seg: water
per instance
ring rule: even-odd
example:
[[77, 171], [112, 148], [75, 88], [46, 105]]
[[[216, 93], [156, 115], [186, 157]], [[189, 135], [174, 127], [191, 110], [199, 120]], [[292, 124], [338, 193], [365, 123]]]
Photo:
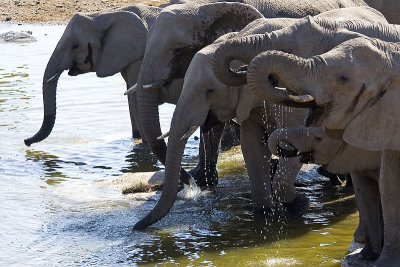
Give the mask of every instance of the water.
[[[154, 201], [144, 202], [97, 185], [98, 181], [111, 179], [126, 172], [158, 170], [162, 168], [144, 145], [133, 142], [130, 137], [130, 125], [126, 98], [123, 94], [125, 85], [120, 75], [99, 80], [93, 73], [71, 78], [64, 73], [60, 78], [57, 97], [58, 111], [56, 125], [51, 135], [44, 141], [27, 148], [22, 141], [39, 130], [42, 119], [42, 106], [41, 85], [43, 72], [48, 59], [63, 31], [64, 26], [48, 26], [0, 24], [0, 33], [12, 30], [31, 30], [39, 42], [24, 44], [0, 44], [0, 223], [0, 266], [80, 266], [84, 265], [121, 266], [131, 266], [137, 264], [172, 264], [214, 266], [250, 265], [275, 266], [339, 266], [339, 260], [345, 254], [357, 222], [354, 199], [322, 205], [341, 197], [351, 195], [351, 191], [345, 188], [336, 189], [331, 187], [327, 181], [317, 176], [313, 169], [302, 172], [298, 189], [312, 199], [311, 211], [300, 220], [286, 219], [278, 216], [256, 217], [243, 208], [251, 202], [248, 181], [243, 175], [222, 179], [217, 192], [195, 202], [178, 201], [169, 215], [159, 223], [143, 232], [131, 232], [132, 225], [155, 205]], [[197, 141], [191, 138], [185, 151], [184, 166], [192, 166], [196, 160]], [[162, 127], [164, 132], [168, 130], [173, 107], [164, 104], [161, 108]]]

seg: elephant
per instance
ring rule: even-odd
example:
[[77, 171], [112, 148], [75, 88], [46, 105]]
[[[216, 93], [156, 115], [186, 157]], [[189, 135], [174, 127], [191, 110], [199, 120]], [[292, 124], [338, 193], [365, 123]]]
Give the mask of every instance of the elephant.
[[[378, 39], [361, 37], [346, 41], [327, 52], [310, 58], [305, 58], [278, 51], [265, 52], [253, 59], [248, 69], [249, 88], [251, 79], [255, 79], [255, 70], [262, 68], [264, 78], [273, 75], [274, 79], [273, 85], [270, 81], [265, 82], [265, 88], [270, 95], [288, 96], [287, 104], [296, 106], [298, 102], [302, 101], [301, 105], [308, 104], [311, 110], [307, 120], [307, 126], [324, 127], [327, 135], [333, 138], [341, 139], [346, 143], [363, 150], [380, 152], [380, 168], [378, 185], [383, 219], [383, 235], [384, 243], [382, 251], [374, 266], [400, 266], [400, 203], [396, 201], [400, 187], [400, 151], [399, 123], [400, 109], [397, 104], [400, 99], [398, 79], [400, 44], [386, 42]], [[281, 87], [277, 93], [276, 83]], [[260, 63], [269, 61], [269, 66]]]
[[[361, 0], [329, 0], [322, 3], [314, 0], [296, 1], [250, 0], [226, 3], [210, 0], [209, 1], [189, 2], [167, 7], [160, 13], [151, 29], [147, 38], [146, 50], [140, 70], [137, 84], [127, 91], [132, 93], [137, 90], [138, 110], [144, 136], [153, 152], [161, 162], [165, 164], [166, 150], [166, 142], [157, 139], [161, 134], [159, 120], [153, 119], [159, 117], [156, 102], [159, 88], [175, 79], [183, 78], [189, 64], [195, 53], [205, 46], [212, 43], [218, 37], [228, 32], [240, 30], [250, 22], [265, 15], [269, 17], [302, 17], [307, 14], [314, 15], [329, 10], [345, 7], [362, 6], [367, 4]], [[207, 131], [214, 122], [211, 116], [202, 131]], [[221, 131], [212, 137], [219, 140]], [[218, 128], [222, 126], [214, 125]]]
[[[47, 64], [43, 79], [44, 118], [41, 129], [34, 136], [25, 140], [25, 144], [29, 146], [33, 143], [43, 141], [51, 132], [55, 123], [56, 109], [56, 90], [59, 77], [64, 70], [69, 70], [68, 74], [74, 76], [94, 71], [98, 77], [106, 77], [121, 72], [128, 88], [135, 83], [138, 75], [145, 49], [147, 32], [154, 22], [156, 17], [161, 11], [163, 7], [154, 7], [138, 4], [106, 12], [95, 13], [87, 15], [77, 14], [72, 17]], [[203, 172], [206, 166], [209, 173], [216, 173], [216, 162], [218, 143], [211, 138], [199, 146], [200, 161], [198, 165], [191, 173], [199, 185], [203, 185], [209, 182]], [[176, 104], [182, 88], [183, 80], [178, 79], [166, 87], [161, 88], [157, 100], [157, 105], [164, 103]], [[137, 115], [136, 95], [129, 95], [128, 99], [132, 128], [132, 134], [133, 138], [139, 138], [141, 129], [139, 119]], [[189, 185], [189, 175], [182, 175], [182, 182]]]
[[354, 189], [360, 216], [360, 220], [359, 225], [354, 235], [355, 242], [362, 243], [366, 242], [363, 249], [360, 253], [363, 259], [374, 260], [379, 257], [383, 244], [382, 231], [383, 227], [382, 222], [382, 215], [378, 189], [379, 173], [381, 153], [376, 151], [366, 151], [350, 145], [339, 139], [333, 139], [327, 136], [323, 127], [308, 127], [303, 126], [296, 128], [276, 129], [270, 136], [268, 140], [268, 145], [272, 153], [281, 157], [289, 157], [301, 155], [301, 160], [306, 163], [315, 163], [323, 166], [326, 170], [337, 173], [351, 172], [351, 176], [354, 182]]
[[[270, 155], [266, 147], [259, 146], [266, 135], [276, 128], [285, 125], [300, 125], [307, 113], [301, 109], [293, 110], [278, 110], [284, 113], [279, 116], [270, 115], [278, 111], [274, 106], [264, 105], [255, 99], [254, 95], [250, 94], [244, 88], [226, 86], [217, 80], [211, 69], [214, 52], [221, 44], [233, 37], [274, 30], [291, 24], [301, 19], [280, 18], [270, 19], [263, 18], [253, 22], [247, 26], [239, 33], [230, 33], [219, 38], [216, 42], [197, 53], [191, 62], [188, 70], [185, 75], [183, 89], [172, 119], [166, 168], [164, 189], [160, 200], [154, 209], [144, 218], [134, 225], [134, 229], [141, 229], [157, 221], [167, 214], [174, 202], [176, 195], [177, 177], [183, 151], [187, 137], [187, 131], [207, 123], [210, 114], [221, 122], [225, 122], [235, 117], [237, 121], [241, 126], [241, 143], [247, 169], [249, 174], [253, 200], [256, 210], [264, 211], [273, 208], [272, 190], [274, 190], [277, 201], [285, 204], [286, 208], [294, 213], [301, 213], [308, 208], [308, 200], [296, 195], [294, 187], [294, 179], [301, 166], [296, 160], [281, 160], [277, 174], [280, 178], [274, 179], [274, 184], [272, 189], [269, 175]], [[328, 17], [336, 17], [343, 16], [343, 21], [347, 13], [347, 19], [357, 16], [355, 10], [340, 9], [335, 11], [326, 12]], [[379, 19], [384, 20], [382, 15], [368, 7], [370, 11], [371, 20]], [[349, 32], [340, 32], [344, 35], [350, 35], [354, 38], [360, 36]], [[289, 120], [282, 122], [281, 118], [293, 117]], [[359, 15], [365, 18], [365, 13], [360, 11]], [[264, 109], [268, 115], [265, 120]], [[322, 16], [326, 13], [322, 13], [320, 19], [323, 24]], [[264, 23], [262, 28], [260, 21]], [[189, 112], [194, 109], [197, 112]], [[284, 169], [290, 170], [286, 173]]]
[[[375, 37], [387, 41], [400, 41], [400, 33], [399, 28], [395, 25], [387, 24], [387, 22], [381, 13], [378, 13], [374, 16], [377, 21], [357, 20], [340, 21], [339, 19], [331, 19], [327, 18], [322, 21], [318, 18], [308, 17], [302, 19], [290, 26], [270, 33], [241, 36], [229, 39], [219, 46], [215, 53], [213, 68], [215, 74], [218, 79], [225, 84], [231, 86], [238, 86], [246, 84], [248, 80], [243, 70], [239, 73], [231, 69], [230, 65], [232, 60], [239, 60], [247, 64], [256, 56], [262, 52], [275, 49], [292, 53], [301, 56], [309, 56], [330, 50], [337, 44], [342, 42], [352, 35], [343, 35], [340, 31], [347, 30], [371, 37]], [[359, 7], [354, 10], [360, 9], [368, 14], [375, 11]], [[271, 101], [268, 95], [262, 98], [267, 101]], [[331, 31], [336, 29], [336, 33]], [[319, 42], [319, 46], [314, 45]], [[353, 38], [357, 36], [356, 33]], [[342, 36], [340, 38], [336, 35]]]

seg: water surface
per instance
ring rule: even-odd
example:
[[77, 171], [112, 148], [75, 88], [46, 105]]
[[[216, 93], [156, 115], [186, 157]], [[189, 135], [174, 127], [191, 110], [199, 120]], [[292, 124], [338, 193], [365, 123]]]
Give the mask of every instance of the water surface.
[[[47, 62], [65, 26], [49, 26], [0, 24], [0, 33], [12, 30], [31, 30], [38, 42], [24, 44], [8, 43], [0, 45], [0, 199], [1, 206], [0, 251], [0, 266], [80, 266], [84, 265], [127, 266], [138, 264], [173, 264], [211, 266], [253, 265], [258, 266], [339, 266], [339, 260], [345, 254], [357, 221], [354, 198], [326, 205], [322, 204], [353, 194], [348, 188], [332, 188], [326, 180], [318, 176], [313, 169], [302, 172], [300, 179], [302, 185], [297, 189], [312, 198], [312, 208], [303, 218], [295, 220], [278, 215], [255, 217], [244, 208], [250, 201], [249, 185], [245, 176], [230, 177], [222, 180], [217, 192], [195, 202], [178, 201], [173, 210], [165, 219], [143, 232], [131, 232], [131, 226], [154, 206], [155, 201], [141, 201], [97, 185], [97, 181], [110, 179], [125, 172], [152, 171], [163, 168], [144, 145], [133, 141], [130, 137], [130, 126], [124, 81], [120, 75], [99, 79], [93, 73], [70, 78], [65, 72], [60, 78], [57, 96], [57, 119], [52, 134], [45, 140], [28, 148], [22, 141], [36, 133], [42, 122], [42, 99], [41, 90], [42, 76]], [[197, 141], [191, 138], [185, 153], [184, 166], [192, 166], [196, 160]], [[160, 110], [163, 131], [168, 131], [173, 105], [163, 105]]]

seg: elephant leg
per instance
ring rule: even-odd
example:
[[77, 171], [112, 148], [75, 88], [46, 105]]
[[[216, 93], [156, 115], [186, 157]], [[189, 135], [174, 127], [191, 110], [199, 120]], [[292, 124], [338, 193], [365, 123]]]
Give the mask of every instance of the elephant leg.
[[205, 133], [201, 132], [199, 150], [199, 161], [197, 166], [192, 170], [188, 173], [195, 179], [197, 185], [201, 187], [204, 186], [217, 186], [218, 182], [217, 162], [219, 153], [219, 146], [222, 134], [224, 130], [224, 123], [220, 123], [214, 126], [213, 126], [211, 130]]
[[136, 139], [139, 139], [144, 136], [141, 132], [140, 121], [139, 123], [138, 113], [136, 107], [137, 106], [136, 101], [136, 96], [135, 94], [132, 94], [128, 95], [128, 101], [130, 116], [131, 121], [132, 137]]
[[381, 255], [374, 265], [381, 267], [386, 266], [400, 266], [400, 203], [398, 198], [400, 190], [400, 151], [385, 151], [382, 152], [381, 167], [381, 171], [379, 179], [379, 187], [382, 207], [384, 227], [384, 246]]
[[300, 216], [306, 211], [307, 211], [310, 205], [310, 202], [307, 197], [296, 193], [295, 186], [295, 180], [301, 168], [302, 164], [299, 160], [299, 157], [292, 158], [279, 158], [277, 169], [272, 183], [272, 187], [273, 193], [277, 203], [281, 203], [291, 215]]
[[225, 123], [225, 127], [221, 138], [221, 145], [220, 143], [221, 150], [225, 151], [228, 150], [234, 146], [236, 146], [240, 144], [240, 126], [229, 121], [230, 122]]
[[273, 204], [271, 191], [270, 170], [270, 162], [271, 154], [266, 143], [265, 136], [265, 132], [264, 128], [251, 120], [246, 120], [241, 126], [240, 138], [242, 152], [244, 157], [245, 163], [250, 181], [252, 197], [254, 204], [254, 211], [259, 212], [273, 209]]
[[[382, 233], [380, 199], [378, 184], [367, 171], [352, 172], [351, 175], [353, 181], [354, 191], [356, 196], [360, 219], [360, 223], [363, 228], [365, 244], [360, 254], [363, 259], [370, 260], [374, 260], [378, 258], [382, 249], [381, 231]], [[355, 235], [355, 240], [363, 238]]]

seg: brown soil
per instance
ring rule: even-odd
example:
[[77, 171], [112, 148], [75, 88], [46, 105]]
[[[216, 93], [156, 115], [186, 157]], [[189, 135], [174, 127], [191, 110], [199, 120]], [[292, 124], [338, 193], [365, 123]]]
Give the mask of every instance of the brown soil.
[[97, 1], [81, 0], [4, 0], [0, 0], [0, 21], [5, 21], [29, 23], [55, 23], [59, 24], [68, 22], [71, 17], [76, 13], [87, 13], [110, 9], [131, 5], [136, 3], [140, 3], [157, 6], [168, 1], [164, 0], [101, 0]]

